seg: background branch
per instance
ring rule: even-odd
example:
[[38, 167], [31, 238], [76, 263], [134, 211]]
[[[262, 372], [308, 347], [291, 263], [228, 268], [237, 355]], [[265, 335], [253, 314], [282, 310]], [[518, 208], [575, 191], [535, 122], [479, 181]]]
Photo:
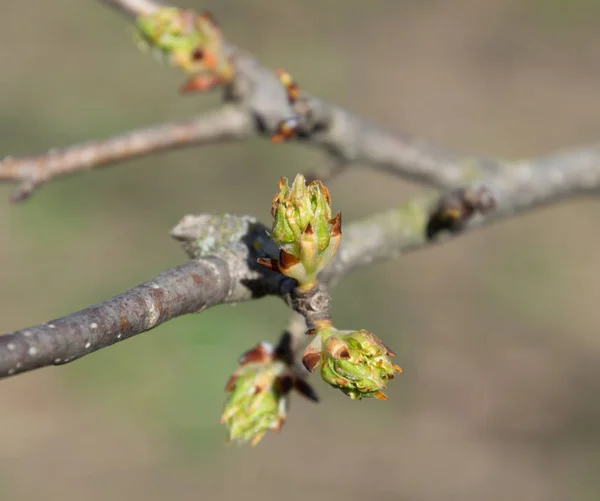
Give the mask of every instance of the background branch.
[[[289, 102], [288, 97], [276, 74], [264, 66], [251, 54], [225, 41], [225, 50], [232, 58], [236, 69], [235, 94], [250, 109], [258, 127], [257, 132], [271, 136], [277, 132], [280, 123], [295, 114], [300, 120], [300, 139], [314, 146], [320, 147], [335, 157], [337, 166], [359, 162], [403, 177], [439, 187], [456, 186], [476, 177], [488, 175], [496, 169], [496, 162], [485, 159], [461, 158], [423, 140], [405, 135], [394, 133], [336, 105], [332, 105], [303, 92], [300, 100], [292, 106]], [[160, 7], [159, 3], [144, 0], [141, 6], [130, 0], [102, 0], [109, 5], [116, 6], [129, 15], [145, 14]]]
[[21, 201], [28, 197], [36, 187], [57, 177], [96, 167], [108, 165], [128, 159], [176, 148], [180, 148], [203, 144], [209, 144], [221, 141], [247, 139], [252, 133], [252, 123], [247, 114], [232, 106], [225, 106], [219, 109], [198, 116], [194, 118], [133, 131], [107, 139], [72, 146], [62, 149], [51, 150], [45, 154], [16, 158], [6, 158], [0, 162], [0, 181], [19, 180], [23, 182], [13, 195], [12, 201]]
[[[564, 152], [534, 160], [511, 165], [495, 176], [466, 185], [464, 189], [477, 191], [484, 189], [494, 208], [485, 214], [475, 213], [458, 222], [453, 236], [520, 213], [570, 197], [596, 195], [600, 186], [600, 144], [589, 147]], [[394, 259], [404, 252], [415, 250], [439, 241], [428, 235], [428, 227], [435, 214], [446, 201], [452, 199], [453, 191], [440, 197], [437, 193], [424, 193], [395, 209], [369, 216], [346, 227], [340, 251], [329, 267], [323, 271], [322, 282], [330, 286], [339, 282], [343, 276], [358, 267], [368, 265], [376, 260]]]
[[[262, 66], [252, 54], [226, 43], [225, 50], [231, 57], [236, 70], [236, 76], [232, 86], [225, 94], [224, 99], [232, 104], [220, 110], [189, 120], [161, 125], [122, 134], [109, 139], [49, 151], [39, 155], [5, 159], [0, 164], [0, 181], [20, 181], [22, 185], [13, 197], [13, 201], [23, 200], [38, 186], [56, 177], [111, 164], [160, 151], [220, 141], [246, 139], [255, 134], [270, 137], [276, 133], [281, 122], [295, 115], [300, 119], [299, 140], [324, 150], [333, 156], [338, 169], [351, 163], [360, 163], [413, 180], [439, 187], [452, 187], [494, 173], [502, 162], [476, 158], [462, 158], [420, 139], [391, 132], [353, 113], [304, 93], [298, 103], [290, 105], [286, 91], [273, 71]], [[129, 17], [150, 13], [159, 7], [158, 3], [148, 0], [103, 0], [107, 5], [117, 8]]]
[[[298, 102], [291, 105], [287, 95], [276, 74], [264, 66], [251, 54], [225, 41], [225, 50], [231, 57], [236, 69], [235, 94], [250, 109], [258, 127], [257, 132], [271, 136], [277, 132], [280, 123], [295, 114], [300, 120], [300, 139], [324, 149], [335, 157], [338, 166], [358, 162], [417, 181], [439, 187], [457, 186], [467, 180], [488, 175], [497, 169], [497, 161], [481, 158], [461, 158], [421, 139], [391, 132], [361, 117], [338, 106], [330, 104], [303, 92]], [[140, 2], [129, 0], [101, 0], [110, 5], [130, 15], [148, 14], [162, 5], [148, 0]]]

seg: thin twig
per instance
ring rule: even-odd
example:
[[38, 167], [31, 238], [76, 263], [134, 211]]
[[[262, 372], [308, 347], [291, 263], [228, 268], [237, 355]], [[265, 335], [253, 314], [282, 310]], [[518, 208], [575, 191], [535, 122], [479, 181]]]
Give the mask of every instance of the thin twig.
[[[253, 133], [271, 137], [277, 132], [279, 124], [294, 115], [298, 115], [303, 125], [299, 139], [307, 144], [321, 148], [332, 155], [336, 166], [343, 167], [353, 163], [360, 163], [430, 185], [441, 187], [458, 186], [467, 180], [488, 175], [502, 165], [503, 161], [489, 161], [481, 158], [467, 159], [459, 157], [417, 138], [391, 132], [342, 108], [303, 93], [301, 105], [291, 105], [285, 89], [274, 72], [262, 66], [253, 55], [226, 42], [225, 50], [231, 57], [236, 70], [233, 94], [224, 93], [225, 100], [237, 100], [238, 108], [228, 107], [223, 110], [191, 120], [166, 124], [139, 131], [128, 132], [104, 141], [93, 141], [84, 145], [77, 145], [31, 157], [10, 158], [0, 162], [0, 181], [21, 181], [22, 185], [12, 200], [23, 200], [37, 186], [58, 176], [174, 148], [250, 137]], [[157, 9], [159, 4], [150, 0], [101, 0], [108, 5], [117, 8], [130, 17], [140, 14], [147, 14]]]
[[203, 114], [194, 118], [137, 130], [107, 139], [72, 146], [62, 149], [56, 149], [40, 155], [17, 158], [6, 158], [0, 162], [0, 181], [19, 180], [23, 183], [13, 195], [12, 201], [20, 201], [29, 196], [36, 187], [55, 178], [95, 167], [112, 164], [131, 158], [177, 148], [181, 148], [204, 144], [210, 144], [222, 141], [247, 139], [252, 134], [253, 124], [248, 114], [233, 106], [225, 106], [217, 110]]
[[[451, 187], [461, 185], [465, 180], [488, 175], [497, 169], [497, 162], [481, 158], [468, 159], [459, 157], [421, 139], [388, 131], [364, 118], [338, 106], [330, 104], [303, 92], [300, 100], [294, 106], [289, 103], [288, 96], [275, 73], [264, 66], [251, 54], [225, 41], [225, 50], [232, 56], [236, 69], [238, 83], [243, 82], [240, 96], [252, 111], [259, 127], [258, 132], [271, 136], [276, 133], [280, 123], [296, 113], [304, 124], [301, 139], [314, 146], [320, 147], [334, 156], [336, 166], [346, 166], [352, 163], [360, 163], [399, 175], [403, 177], [438, 187]], [[116, 6], [130, 14], [143, 14], [160, 7], [158, 2], [143, 0], [143, 5], [138, 11], [135, 0], [100, 0], [112, 6]]]
[[[323, 148], [335, 157], [338, 167], [358, 162], [427, 184], [439, 187], [453, 187], [462, 184], [468, 179], [485, 176], [496, 171], [500, 162], [483, 158], [462, 158], [419, 138], [392, 132], [338, 106], [330, 104], [303, 92], [297, 103], [292, 106], [275, 72], [261, 65], [255, 56], [225, 41], [225, 50], [233, 59], [236, 69], [238, 82], [242, 82], [240, 96], [252, 111], [261, 133], [271, 136], [276, 133], [280, 123], [296, 113], [303, 123], [301, 138], [310, 144]], [[143, 0], [140, 7], [135, 0], [100, 0], [131, 15], [145, 14], [160, 7], [160, 3], [149, 0]]]

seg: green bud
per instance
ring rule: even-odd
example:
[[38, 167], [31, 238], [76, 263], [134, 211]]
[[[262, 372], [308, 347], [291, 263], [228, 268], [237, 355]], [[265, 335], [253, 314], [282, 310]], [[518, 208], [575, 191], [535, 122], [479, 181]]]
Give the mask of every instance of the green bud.
[[257, 391], [256, 382], [261, 379], [266, 380], [270, 375], [262, 373], [257, 369], [246, 369], [239, 377], [239, 381], [226, 404], [221, 421], [229, 428], [229, 441], [235, 441], [242, 443], [251, 441], [255, 446], [269, 429], [278, 431], [284, 422], [286, 415], [286, 408], [285, 399], [274, 389], [273, 384]]
[[197, 44], [204, 41], [198, 38], [199, 33], [186, 27], [185, 23], [185, 19], [181, 10], [177, 8], [169, 8], [165, 7], [146, 15], [140, 15], [137, 19], [137, 26], [139, 35], [145, 38], [150, 43], [161, 49], [169, 52], [186, 48], [190, 48], [193, 44], [194, 38]]
[[394, 378], [396, 372], [402, 373], [402, 369], [390, 360], [396, 355], [376, 336], [367, 330], [353, 331], [339, 331], [334, 328], [327, 328], [322, 330], [304, 352], [303, 362], [307, 369], [312, 372], [320, 365], [322, 378], [333, 387], [338, 388], [354, 400], [373, 397], [387, 401], [387, 397], [382, 390], [386, 388], [388, 381]]
[[278, 357], [274, 348], [266, 343], [261, 343], [241, 357], [239, 366], [230, 379], [226, 387], [228, 395], [220, 422], [226, 425], [229, 433], [228, 442], [244, 443], [249, 442], [254, 446], [259, 442], [268, 430], [279, 431], [283, 425], [287, 415], [288, 399], [287, 395], [293, 387], [309, 399], [317, 401], [316, 395], [310, 386], [302, 379], [282, 360]]
[[[274, 221], [272, 229], [272, 237], [286, 255], [286, 259], [280, 259], [280, 272], [297, 279], [301, 284], [313, 282], [317, 277], [318, 273], [331, 262], [341, 242], [341, 213], [332, 219], [331, 199], [328, 189], [319, 181], [314, 181], [307, 187], [305, 177], [298, 173], [290, 189], [287, 178], [280, 179], [280, 191], [274, 198], [271, 211]], [[287, 264], [281, 265], [284, 260]]]
[[139, 44], [142, 48], [149, 47], [155, 49], [165, 56], [169, 58], [171, 63], [188, 73], [196, 75], [206, 73], [219, 77], [219, 81], [229, 81], [233, 75], [233, 69], [229, 61], [224, 54], [220, 29], [209, 13], [198, 14], [192, 10], [169, 7], [159, 9], [152, 13], [138, 16], [136, 23], [136, 37]]

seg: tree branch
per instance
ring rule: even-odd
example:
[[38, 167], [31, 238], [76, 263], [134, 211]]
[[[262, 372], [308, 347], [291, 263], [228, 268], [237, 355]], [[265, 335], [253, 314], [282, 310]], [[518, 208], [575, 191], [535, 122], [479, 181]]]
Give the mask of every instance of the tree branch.
[[265, 227], [246, 219], [240, 218], [236, 238], [216, 249], [207, 249], [207, 254], [180, 266], [168, 270], [151, 280], [106, 301], [72, 314], [38, 325], [0, 336], [0, 379], [45, 366], [63, 364], [151, 329], [171, 319], [184, 314], [199, 312], [219, 304], [245, 301], [269, 294], [283, 297], [295, 287], [295, 281], [258, 265], [257, 258], [264, 255], [259, 245], [265, 238]]
[[253, 123], [248, 114], [233, 106], [229, 105], [194, 118], [137, 130], [107, 139], [71, 146], [67, 148], [51, 150], [44, 154], [18, 158], [6, 158], [0, 162], [0, 181], [20, 180], [22, 184], [13, 195], [12, 201], [20, 201], [28, 197], [36, 187], [57, 177], [100, 166], [112, 164], [132, 158], [172, 149], [229, 140], [237, 140], [249, 138], [253, 131]]
[[335, 260], [323, 272], [321, 281], [329, 286], [335, 285], [348, 273], [359, 267], [367, 265], [376, 260], [394, 259], [404, 252], [416, 250], [428, 245], [446, 240], [428, 232], [432, 219], [445, 210], [447, 202], [454, 200], [457, 193], [460, 198], [466, 192], [485, 193], [490, 210], [483, 214], [477, 211], [461, 215], [458, 220], [451, 220], [453, 224], [446, 228], [452, 236], [457, 236], [467, 231], [481, 227], [502, 219], [521, 214], [528, 210], [570, 198], [597, 194], [600, 187], [600, 143], [586, 148], [561, 152], [554, 155], [508, 165], [500, 173], [487, 179], [471, 183], [457, 190], [452, 190], [441, 197], [436, 193], [425, 193], [395, 209], [370, 216], [345, 228], [341, 247]]
[[[292, 116], [299, 117], [299, 139], [323, 149], [335, 157], [336, 165], [341, 166], [358, 162], [417, 181], [439, 187], [450, 187], [459, 185], [470, 179], [487, 175], [496, 170], [496, 162], [486, 159], [461, 158], [421, 139], [391, 132], [347, 110], [303, 93], [297, 103], [290, 104], [287, 95], [276, 74], [271, 70], [262, 66], [255, 56], [225, 41], [225, 50], [232, 58], [236, 71], [236, 95], [252, 112], [258, 128], [256, 132], [272, 136], [277, 132], [279, 124]], [[132, 0], [101, 0], [111, 6], [117, 7], [131, 16], [146, 14], [161, 7], [160, 3], [147, 0], [139, 2]]]
[[[421, 139], [391, 132], [361, 117], [338, 106], [329, 104], [304, 92], [296, 103], [290, 104], [288, 96], [275, 73], [261, 65], [255, 56], [225, 41], [225, 51], [232, 59], [236, 70], [235, 93], [252, 111], [258, 127], [257, 132], [271, 136], [277, 132], [279, 124], [294, 115], [299, 119], [299, 139], [322, 148], [335, 157], [337, 166], [358, 162], [417, 181], [439, 187], [451, 187], [463, 184], [466, 180], [484, 176], [496, 171], [499, 162], [483, 158], [461, 158]], [[149, 0], [100, 0], [132, 16], [151, 13], [163, 5]]]
[[[176, 316], [199, 311], [222, 303], [244, 301], [271, 294], [286, 298], [296, 282], [256, 264], [257, 257], [274, 257], [278, 247], [267, 236], [265, 227], [246, 217], [201, 215], [184, 217], [171, 234], [181, 242], [193, 261], [165, 272], [154, 279], [107, 301], [48, 323], [0, 336], [0, 378], [52, 364], [62, 364], [148, 330]], [[600, 145], [520, 163], [482, 183], [475, 183], [464, 189], [483, 190], [493, 203], [494, 210], [484, 215], [474, 212], [450, 229], [455, 235], [525, 211], [566, 198], [593, 194], [600, 188]], [[441, 241], [428, 233], [429, 222], [444, 208], [444, 202], [454, 197], [425, 194], [395, 209], [374, 215], [344, 227], [342, 244], [334, 260], [319, 277], [322, 284], [331, 288], [354, 269]], [[290, 324], [293, 352], [301, 346], [302, 319], [295, 314]]]
[[[103, 141], [95, 141], [58, 150], [54, 149], [40, 155], [6, 159], [0, 163], [0, 181], [22, 181], [22, 186], [13, 197], [13, 201], [23, 200], [38, 186], [56, 177], [123, 161], [132, 158], [170, 149], [236, 139], [245, 139], [255, 134], [270, 137], [276, 134], [281, 123], [293, 116], [299, 119], [298, 140], [323, 149], [334, 157], [335, 164], [340, 167], [357, 162], [417, 181], [439, 187], [458, 186], [467, 180], [488, 175], [497, 169], [499, 162], [482, 159], [461, 158], [419, 139], [391, 132], [337, 106], [332, 105], [304, 93], [297, 103], [291, 104], [285, 89], [274, 72], [262, 66], [254, 56], [226, 42], [225, 50], [232, 60], [236, 70], [236, 76], [231, 88], [224, 93], [224, 101], [237, 104], [197, 118], [125, 133]], [[161, 5], [151, 0], [102, 0], [105, 4], [116, 8], [130, 17], [154, 12]]]

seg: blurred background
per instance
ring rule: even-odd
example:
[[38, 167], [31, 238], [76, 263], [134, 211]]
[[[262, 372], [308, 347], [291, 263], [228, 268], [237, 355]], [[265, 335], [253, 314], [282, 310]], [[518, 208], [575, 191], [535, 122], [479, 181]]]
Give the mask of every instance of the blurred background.
[[[467, 501], [594, 501], [600, 498], [600, 339], [598, 335], [599, 265], [598, 205], [591, 201], [576, 201], [540, 210], [413, 254], [354, 273], [334, 291], [335, 319], [341, 328], [371, 328], [394, 349], [406, 374], [389, 387], [390, 402], [353, 402], [312, 378], [323, 400], [318, 406], [293, 398], [290, 419], [279, 436], [268, 435], [256, 449], [224, 447], [225, 431], [218, 423], [224, 397], [222, 389], [240, 354], [260, 340], [276, 340], [289, 315], [277, 299], [217, 308], [180, 319], [61, 368], [49, 368], [0, 382], [0, 498], [4, 501], [188, 500], [205, 499]], [[308, 90], [396, 130], [418, 135], [460, 152], [518, 158], [597, 141], [600, 128], [600, 0], [390, 0], [188, 1], [188, 6], [212, 9], [231, 41], [255, 52], [268, 67], [284, 67]], [[261, 139], [163, 154], [52, 182], [20, 206], [0, 203], [0, 333], [55, 318], [110, 297], [186, 260], [167, 232], [185, 214], [209, 211], [253, 214], [266, 221], [279, 176], [321, 167], [327, 159], [319, 152], [293, 143], [276, 147]], [[97, 1], [3, 0], [0, 26], [0, 156], [33, 153], [197, 113], [218, 104], [218, 94], [181, 97], [176, 91], [184, 76], [141, 54], [132, 43], [132, 29], [120, 16]], [[336, 205], [348, 221], [402, 203], [419, 189], [415, 185], [356, 166], [329, 184]], [[8, 200], [11, 186], [2, 185], [0, 201]]]

